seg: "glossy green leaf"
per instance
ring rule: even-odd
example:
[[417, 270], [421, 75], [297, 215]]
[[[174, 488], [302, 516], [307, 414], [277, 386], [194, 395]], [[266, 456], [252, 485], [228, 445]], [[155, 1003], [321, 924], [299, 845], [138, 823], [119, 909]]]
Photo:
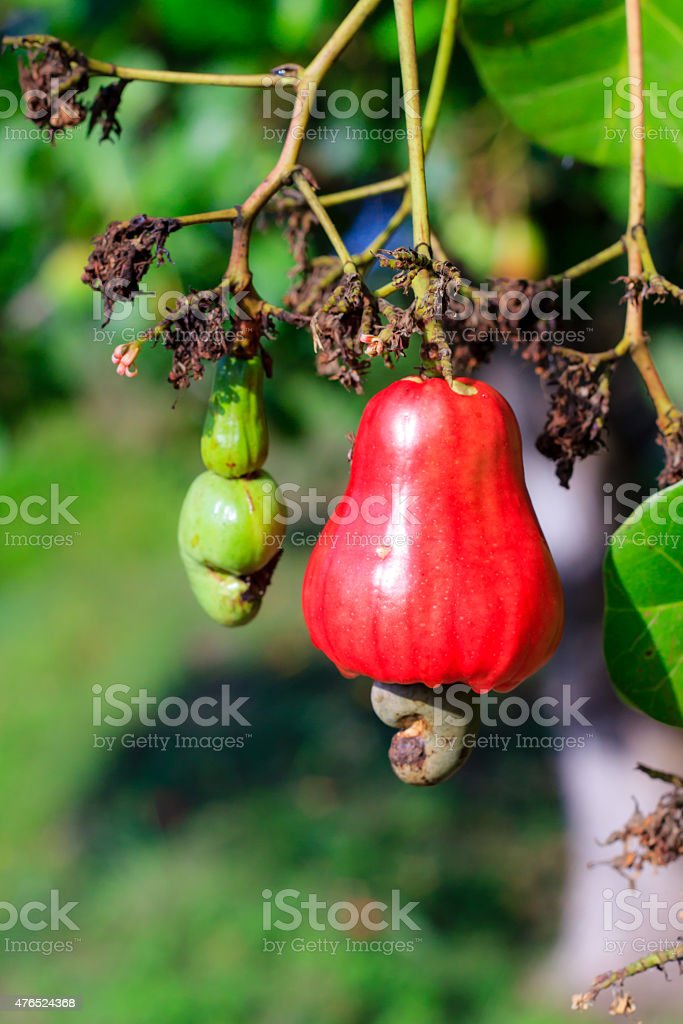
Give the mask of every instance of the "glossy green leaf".
[[[622, 0], [575, 0], [570, 4], [554, 4], [541, 0], [466, 0], [464, 8], [465, 41], [485, 87], [507, 116], [533, 140], [561, 156], [568, 156], [601, 166], [628, 166], [632, 103], [629, 83], [624, 6]], [[680, 70], [683, 63], [683, 35], [680, 0], [642, 0], [645, 87], [650, 91], [645, 99], [648, 175], [680, 188], [683, 177], [683, 94]]]
[[604, 577], [606, 605], [604, 631], [605, 655], [611, 678], [619, 694], [625, 701], [651, 717], [667, 724], [683, 727], [683, 481], [653, 495], [637, 508], [611, 538], [604, 565]]

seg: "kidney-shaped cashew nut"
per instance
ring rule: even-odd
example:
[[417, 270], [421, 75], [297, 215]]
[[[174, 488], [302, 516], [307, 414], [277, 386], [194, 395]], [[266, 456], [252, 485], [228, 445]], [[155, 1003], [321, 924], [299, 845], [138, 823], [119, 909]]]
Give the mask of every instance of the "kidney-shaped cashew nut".
[[374, 682], [371, 691], [371, 701], [374, 712], [385, 724], [400, 730], [392, 739], [389, 751], [389, 759], [395, 773], [401, 781], [413, 785], [434, 785], [447, 779], [462, 767], [470, 754], [478, 733], [480, 721], [478, 708], [460, 694], [459, 707], [451, 707], [444, 698], [441, 687], [438, 692], [422, 684], [400, 685]]

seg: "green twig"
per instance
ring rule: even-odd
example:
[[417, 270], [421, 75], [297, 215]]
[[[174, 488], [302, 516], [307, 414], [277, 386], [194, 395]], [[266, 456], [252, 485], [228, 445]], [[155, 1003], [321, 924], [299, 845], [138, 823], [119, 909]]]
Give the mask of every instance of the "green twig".
[[619, 241], [591, 256], [577, 264], [558, 274], [549, 276], [546, 280], [548, 284], [559, 284], [566, 279], [575, 279], [617, 258], [626, 252], [626, 245], [624, 239], [620, 239]]
[[251, 226], [255, 217], [291, 176], [299, 161], [299, 155], [319, 84], [326, 73], [354, 37], [381, 0], [359, 0], [309, 64], [300, 74], [297, 92], [297, 102], [280, 155], [275, 165], [266, 177], [254, 190], [240, 207], [240, 216], [236, 222], [230, 259], [224, 281], [225, 287], [233, 286], [239, 288], [252, 284], [248, 261]]
[[649, 287], [649, 291], [659, 295], [670, 294], [679, 301], [683, 303], [683, 289], [661, 275], [656, 268], [649, 246], [644, 226], [640, 224], [634, 227], [632, 233], [639, 250], [643, 267], [642, 278]]
[[333, 247], [342, 265], [344, 273], [353, 273], [357, 272], [356, 266], [331, 218], [323, 206], [306, 176], [302, 171], [295, 171], [293, 178], [296, 186], [303, 196], [307, 204], [316, 217]]
[[683, 942], [678, 941], [676, 945], [669, 949], [653, 953], [625, 966], [624, 968], [605, 973], [596, 977], [591, 986], [585, 993], [574, 995], [572, 999], [572, 1010], [587, 1010], [602, 992], [617, 986], [622, 986], [626, 979], [653, 969], [663, 969], [667, 964], [683, 962]]
[[630, 173], [628, 230], [626, 236], [628, 259], [628, 272], [632, 287], [628, 300], [623, 343], [628, 345], [631, 357], [641, 376], [656, 410], [658, 427], [664, 436], [677, 433], [683, 421], [683, 415], [673, 403], [659, 375], [648, 347], [648, 341], [643, 329], [643, 290], [636, 288], [636, 282], [643, 277], [643, 246], [646, 196], [645, 181], [645, 131], [643, 95], [643, 48], [640, 0], [625, 0], [629, 75], [632, 81], [635, 104], [630, 132]]
[[372, 196], [400, 190], [408, 183], [408, 176], [405, 172], [391, 178], [341, 191], [319, 196], [320, 202], [327, 207], [355, 201]]
[[170, 70], [134, 68], [88, 58], [87, 63], [88, 69], [92, 74], [113, 77], [129, 81], [140, 81], [184, 85], [197, 85], [240, 88], [260, 88], [269, 89], [278, 85], [297, 86], [298, 78], [291, 76], [279, 76], [268, 73], [256, 74], [233, 74], [182, 72]]
[[194, 214], [184, 215], [174, 218], [181, 226], [188, 226], [206, 223], [213, 223], [234, 221], [238, 215], [238, 211], [236, 207], [226, 209]]
[[677, 788], [683, 789], [683, 775], [680, 775], [662, 771], [657, 769], [653, 769], [639, 762], [636, 767], [640, 771], [652, 779], [665, 782]]
[[430, 252], [430, 236], [428, 202], [426, 186], [420, 98], [413, 11], [413, 0], [394, 0], [403, 92], [404, 97], [413, 229], [413, 242], [416, 250], [425, 249]]
[[441, 29], [436, 57], [429, 90], [424, 110], [423, 125], [423, 142], [425, 154], [429, 150], [442, 104], [446, 86], [455, 43], [459, 10], [459, 0], [446, 0], [446, 4]]
[[[176, 84], [203, 85], [226, 87], [271, 88], [278, 84], [297, 87], [299, 77], [291, 75], [282, 76], [269, 73], [245, 75], [237, 74], [200, 73], [128, 67], [111, 62], [94, 59], [84, 55], [88, 71], [92, 74], [118, 78], [128, 81], [132, 80]], [[69, 57], [76, 58], [77, 52], [71, 44], [54, 36], [38, 34], [32, 34], [21, 36], [2, 36], [2, 45], [14, 48], [40, 49], [49, 44], [59, 44]]]

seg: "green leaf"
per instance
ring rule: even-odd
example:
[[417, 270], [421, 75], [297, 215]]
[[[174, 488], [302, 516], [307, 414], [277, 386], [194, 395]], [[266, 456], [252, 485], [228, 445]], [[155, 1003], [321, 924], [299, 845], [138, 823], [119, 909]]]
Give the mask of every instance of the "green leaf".
[[604, 649], [610, 676], [620, 696], [629, 704], [653, 718], [666, 724], [683, 727], [683, 481], [652, 495], [640, 505], [611, 537], [604, 565], [605, 600]]
[[[552, 4], [545, 0], [466, 0], [464, 8], [465, 41], [485, 88], [508, 117], [533, 140], [561, 156], [570, 156], [598, 166], [628, 166], [629, 156], [631, 86], [623, 81], [628, 77], [625, 13], [623, 0], [575, 0], [570, 4]], [[645, 88], [664, 90], [664, 94], [645, 97], [647, 141], [648, 175], [679, 188], [683, 179], [683, 93], [679, 71], [683, 62], [683, 35], [680, 0], [642, 0]]]

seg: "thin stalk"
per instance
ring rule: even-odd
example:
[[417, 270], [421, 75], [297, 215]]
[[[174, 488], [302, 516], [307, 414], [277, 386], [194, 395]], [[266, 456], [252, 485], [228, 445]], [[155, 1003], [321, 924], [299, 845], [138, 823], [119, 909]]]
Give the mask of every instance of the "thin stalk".
[[460, 0], [446, 0], [445, 9], [432, 77], [424, 109], [423, 128], [423, 141], [425, 154], [429, 150], [444, 96], [450, 65], [455, 44]]
[[235, 220], [238, 215], [238, 210], [234, 207], [226, 209], [186, 215], [182, 215], [174, 219], [183, 226], [188, 226], [206, 223], [227, 222]]
[[305, 132], [310, 116], [317, 88], [322, 78], [350, 42], [364, 22], [382, 0], [358, 0], [355, 6], [306, 68], [301, 72], [297, 94], [297, 104], [278, 160], [274, 168], [252, 193], [241, 207], [241, 220], [251, 221], [291, 174], [297, 163]]
[[422, 131], [422, 122], [413, 11], [413, 0], [394, 0], [403, 91], [404, 96], [413, 228], [413, 243], [417, 250], [430, 248], [430, 233], [427, 195], [424, 164], [424, 149]]
[[643, 252], [637, 236], [645, 231], [646, 182], [645, 171], [645, 146], [643, 90], [643, 50], [640, 0], [625, 0], [629, 75], [634, 85], [634, 115], [631, 123], [630, 144], [630, 171], [628, 229], [626, 237], [629, 278], [633, 286], [628, 301], [623, 343], [627, 346], [655, 407], [659, 429], [665, 437], [680, 430], [683, 416], [670, 399], [653, 361], [643, 329], [643, 291], [635, 286], [643, 275]]
[[[91, 74], [118, 78], [128, 81], [134, 80], [178, 84], [205, 85], [228, 87], [271, 88], [277, 84], [294, 86], [298, 85], [298, 77], [293, 75], [282, 76], [269, 73], [247, 75], [231, 74], [183, 72], [178, 71], [127, 67], [113, 62], [103, 61], [85, 56], [87, 67]], [[74, 62], [81, 56], [72, 44], [53, 36], [44, 34], [30, 34], [22, 36], [2, 36], [2, 45], [16, 48], [39, 49], [50, 43], [58, 43]]]
[[623, 238], [604, 249], [562, 272], [547, 278], [547, 283], [559, 284], [566, 279], [575, 279], [617, 258], [626, 252], [626, 244]]
[[88, 58], [88, 68], [93, 74], [114, 77], [129, 81], [140, 81], [186, 85], [196, 85], [243, 88], [273, 88], [276, 84], [296, 86], [299, 80], [292, 76], [278, 76], [267, 73], [261, 74], [232, 74], [184, 72], [169, 70], [134, 68]]
[[343, 267], [344, 273], [356, 273], [356, 266], [337, 229], [326, 210], [322, 205], [310, 183], [303, 172], [299, 171], [293, 175], [296, 186], [303, 196], [310, 209], [315, 215], [318, 221], [328, 238]]
[[378, 195], [400, 190], [408, 183], [408, 173], [404, 172], [391, 178], [341, 191], [319, 196], [320, 203], [327, 207], [355, 201], [369, 196]]

